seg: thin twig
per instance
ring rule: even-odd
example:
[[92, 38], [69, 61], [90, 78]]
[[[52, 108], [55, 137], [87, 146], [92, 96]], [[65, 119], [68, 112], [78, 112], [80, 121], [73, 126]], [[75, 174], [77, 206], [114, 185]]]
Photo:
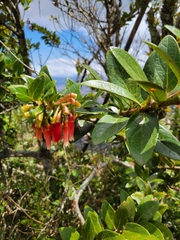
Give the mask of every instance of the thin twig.
[[39, 74], [34, 70], [32, 69], [27, 65], [20, 60], [7, 46], [0, 40], [0, 42], [12, 56], [17, 60], [23, 65], [27, 68], [32, 72], [36, 74], [37, 75]]
[[11, 202], [20, 210], [30, 219], [35, 222], [41, 224], [46, 225], [44, 223], [33, 218], [18, 204], [13, 200], [10, 196], [6, 195], [7, 199]]
[[83, 225], [85, 221], [80, 209], [79, 204], [79, 200], [82, 194], [85, 189], [89, 184], [90, 182], [96, 174], [99, 169], [103, 168], [108, 165], [109, 162], [104, 162], [99, 165], [97, 166], [99, 167], [94, 167], [94, 168], [89, 175], [83, 182], [80, 186], [78, 190], [76, 191], [75, 196], [73, 202], [74, 209], [80, 221], [81, 225]]

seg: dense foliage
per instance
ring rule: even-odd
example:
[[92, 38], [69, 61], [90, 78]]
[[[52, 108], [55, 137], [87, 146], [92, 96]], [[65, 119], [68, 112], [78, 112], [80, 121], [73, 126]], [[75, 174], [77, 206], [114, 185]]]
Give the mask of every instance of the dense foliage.
[[[1, 217], [0, 221], [1, 231], [1, 239], [84, 239], [135, 239], [178, 239], [180, 230], [178, 205], [180, 204], [179, 187], [179, 162], [180, 158], [179, 123], [180, 60], [180, 56], [178, 43], [174, 37], [168, 35], [162, 39], [158, 46], [151, 43], [146, 43], [155, 50], [147, 60], [143, 69], [132, 56], [120, 48], [113, 47], [106, 53], [106, 66], [108, 74], [108, 81], [102, 80], [100, 76], [88, 66], [83, 65], [92, 75], [94, 80], [88, 80], [80, 84], [67, 79], [65, 91], [57, 92], [55, 82], [48, 71], [47, 67], [43, 67], [36, 78], [24, 74], [22, 66], [13, 56], [1, 53], [1, 86], [2, 90], [1, 101], [4, 108], [0, 116], [1, 124], [1, 150], [0, 154], [1, 186]], [[61, 128], [64, 139], [69, 130], [70, 115], [76, 118], [74, 122], [75, 132], [75, 143], [67, 147], [68, 143], [62, 144], [61, 138], [55, 141], [50, 125], [58, 123]], [[84, 97], [81, 91], [81, 85], [92, 88]], [[81, 141], [86, 141], [88, 146], [86, 152], [80, 151]], [[167, 25], [167, 28], [180, 38], [180, 31]], [[33, 124], [36, 131], [40, 129], [41, 133], [37, 135], [39, 142], [34, 136]], [[11, 105], [11, 112], [6, 111], [5, 105]], [[50, 129], [50, 134], [46, 135], [46, 128]], [[106, 102], [101, 102], [105, 94]], [[92, 141], [93, 147], [90, 147]], [[67, 127], [66, 131], [62, 130]]]

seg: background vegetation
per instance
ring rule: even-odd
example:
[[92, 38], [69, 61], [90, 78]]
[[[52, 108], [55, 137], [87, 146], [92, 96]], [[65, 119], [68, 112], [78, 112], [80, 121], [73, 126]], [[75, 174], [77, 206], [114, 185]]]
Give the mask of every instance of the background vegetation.
[[[32, 1], [11, 1], [7, 4], [4, 0], [0, 5], [1, 10], [0, 25], [1, 29], [0, 36], [1, 44], [0, 67], [0, 197], [0, 239], [80, 239], [78, 234], [82, 235], [82, 239], [107, 239], [106, 234], [112, 234], [114, 227], [120, 234], [128, 222], [134, 222], [139, 224], [140, 205], [144, 196], [153, 205], [149, 215], [143, 219], [147, 222], [152, 221], [162, 223], [166, 228], [161, 229], [153, 239], [176, 239], [180, 238], [180, 213], [179, 206], [180, 202], [179, 161], [179, 151], [177, 146], [175, 153], [176, 157], [168, 156], [158, 152], [153, 152], [151, 157], [141, 165], [133, 150], [130, 155], [125, 142], [124, 129], [120, 135], [116, 133], [106, 138], [98, 128], [93, 138], [92, 131], [98, 120], [105, 115], [105, 109], [114, 111], [124, 105], [124, 117], [131, 117], [130, 109], [137, 107], [136, 103], [126, 98], [120, 103], [120, 98], [96, 85], [92, 85], [84, 80], [100, 79], [96, 72], [87, 67], [94, 61], [102, 66], [109, 82], [113, 83], [117, 73], [117, 69], [121, 69], [123, 80], [127, 77], [109, 51], [111, 46], [120, 47], [129, 50], [141, 20], [145, 15], [148, 23], [151, 42], [157, 45], [169, 34], [173, 35], [177, 41], [176, 45], [178, 49], [178, 38], [174, 32], [170, 31], [164, 25], [179, 27], [178, 1], [132, 1], [127, 12], [123, 12], [121, 1], [52, 1], [66, 20], [70, 34], [78, 39], [89, 54], [85, 56], [75, 45], [69, 44], [69, 48], [63, 49], [65, 39], [60, 35], [34, 23], [22, 21], [19, 9], [20, 4], [26, 11]], [[24, 79], [31, 79], [37, 72], [31, 68], [29, 53], [32, 49], [39, 49], [39, 43], [33, 44], [29, 39], [25, 39], [24, 28], [26, 23], [30, 30], [41, 32], [45, 43], [60, 50], [60, 54], [70, 55], [70, 51], [77, 55], [76, 62], [78, 81], [93, 88], [93, 92], [91, 88], [86, 96], [81, 96], [80, 87], [68, 80], [63, 94], [67, 94], [72, 89], [79, 94], [80, 100], [86, 112], [79, 110], [75, 130], [76, 142], [65, 148], [61, 142], [47, 150], [45, 142], [38, 142], [31, 126], [24, 117], [21, 109], [22, 103], [10, 90], [9, 86], [18, 84], [25, 85]], [[167, 129], [179, 140], [180, 136], [179, 101], [179, 85], [169, 86], [167, 93], [172, 93], [176, 88], [174, 101], [156, 98], [162, 93], [161, 87], [158, 94], [154, 93], [154, 86], [150, 86], [151, 91], [147, 94], [154, 94], [159, 105], [154, 108], [159, 123]], [[97, 219], [96, 228], [101, 218], [100, 229], [104, 226], [107, 232], [97, 237], [96, 231], [91, 229], [91, 219]], [[126, 41], [124, 38], [124, 31], [128, 22], [135, 18], [134, 28]], [[124, 212], [128, 217], [128, 205], [137, 210], [134, 219], [120, 219]], [[83, 39], [75, 27], [76, 26], [85, 28], [89, 35], [90, 39]], [[179, 53], [177, 59], [173, 51], [172, 58], [179, 67]], [[111, 224], [105, 217], [105, 211], [110, 215], [110, 219], [114, 219]], [[145, 70], [147, 75], [153, 75], [147, 64]], [[172, 37], [168, 36], [167, 49], [173, 43], [168, 44]], [[142, 209], [143, 214], [149, 209], [145, 205]], [[101, 96], [101, 103], [97, 106], [97, 99]], [[102, 11], [105, 16], [102, 20], [99, 16]], [[138, 96], [134, 94], [137, 101], [143, 102]], [[149, 49], [150, 54], [154, 45], [150, 44]], [[62, 28], [58, 20], [54, 18], [55, 22]], [[132, 225], [127, 225], [126, 229], [132, 229]], [[109, 66], [107, 62], [107, 54], [109, 54]], [[176, 79], [172, 73], [169, 78]], [[102, 137], [102, 141], [98, 138], [98, 134]], [[9, 53], [6, 46], [13, 52]], [[111, 73], [111, 68], [116, 70]], [[123, 210], [122, 203], [126, 206]]]

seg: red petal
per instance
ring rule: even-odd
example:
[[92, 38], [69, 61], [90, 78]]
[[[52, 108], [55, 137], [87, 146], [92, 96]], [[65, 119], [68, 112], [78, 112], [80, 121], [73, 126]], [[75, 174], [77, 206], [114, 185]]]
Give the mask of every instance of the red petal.
[[43, 134], [44, 132], [44, 137], [46, 142], [46, 146], [48, 150], [50, 149], [51, 145], [51, 131], [49, 127], [48, 129], [44, 129]]
[[66, 148], [69, 144], [69, 140], [68, 127], [68, 120], [66, 120], [63, 127], [63, 131], [64, 145]]
[[68, 126], [69, 138], [70, 141], [74, 141], [74, 117], [71, 113], [69, 116]]
[[53, 142], [56, 143], [62, 139], [61, 128], [61, 124], [59, 123], [55, 123], [57, 124], [52, 124], [51, 127], [51, 133]]
[[36, 136], [41, 142], [42, 140], [42, 129], [40, 128], [38, 129], [37, 127], [35, 131], [36, 131]]

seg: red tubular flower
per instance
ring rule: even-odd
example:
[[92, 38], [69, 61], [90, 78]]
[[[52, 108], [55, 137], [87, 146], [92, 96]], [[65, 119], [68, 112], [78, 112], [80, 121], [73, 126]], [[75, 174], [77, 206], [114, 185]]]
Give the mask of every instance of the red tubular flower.
[[56, 124], [52, 124], [51, 127], [51, 134], [53, 142], [56, 143], [62, 139], [61, 126], [61, 124], [59, 123], [54, 123]]
[[42, 140], [42, 129], [40, 128], [38, 129], [37, 127], [36, 129], [35, 132], [36, 130], [36, 134], [37, 140], [38, 138], [41, 142]]
[[69, 140], [68, 125], [68, 120], [65, 120], [63, 128], [63, 135], [64, 141], [64, 145], [66, 148], [69, 144]]
[[69, 141], [74, 141], [74, 117], [70, 112], [68, 119], [68, 131]]
[[32, 129], [35, 130], [37, 139], [40, 139], [38, 140], [42, 141], [42, 129], [40, 128], [36, 128], [34, 122], [32, 125]]
[[44, 128], [43, 132], [46, 143], [46, 146], [48, 150], [50, 150], [51, 144], [51, 130], [49, 126], [45, 127], [47, 128]]

